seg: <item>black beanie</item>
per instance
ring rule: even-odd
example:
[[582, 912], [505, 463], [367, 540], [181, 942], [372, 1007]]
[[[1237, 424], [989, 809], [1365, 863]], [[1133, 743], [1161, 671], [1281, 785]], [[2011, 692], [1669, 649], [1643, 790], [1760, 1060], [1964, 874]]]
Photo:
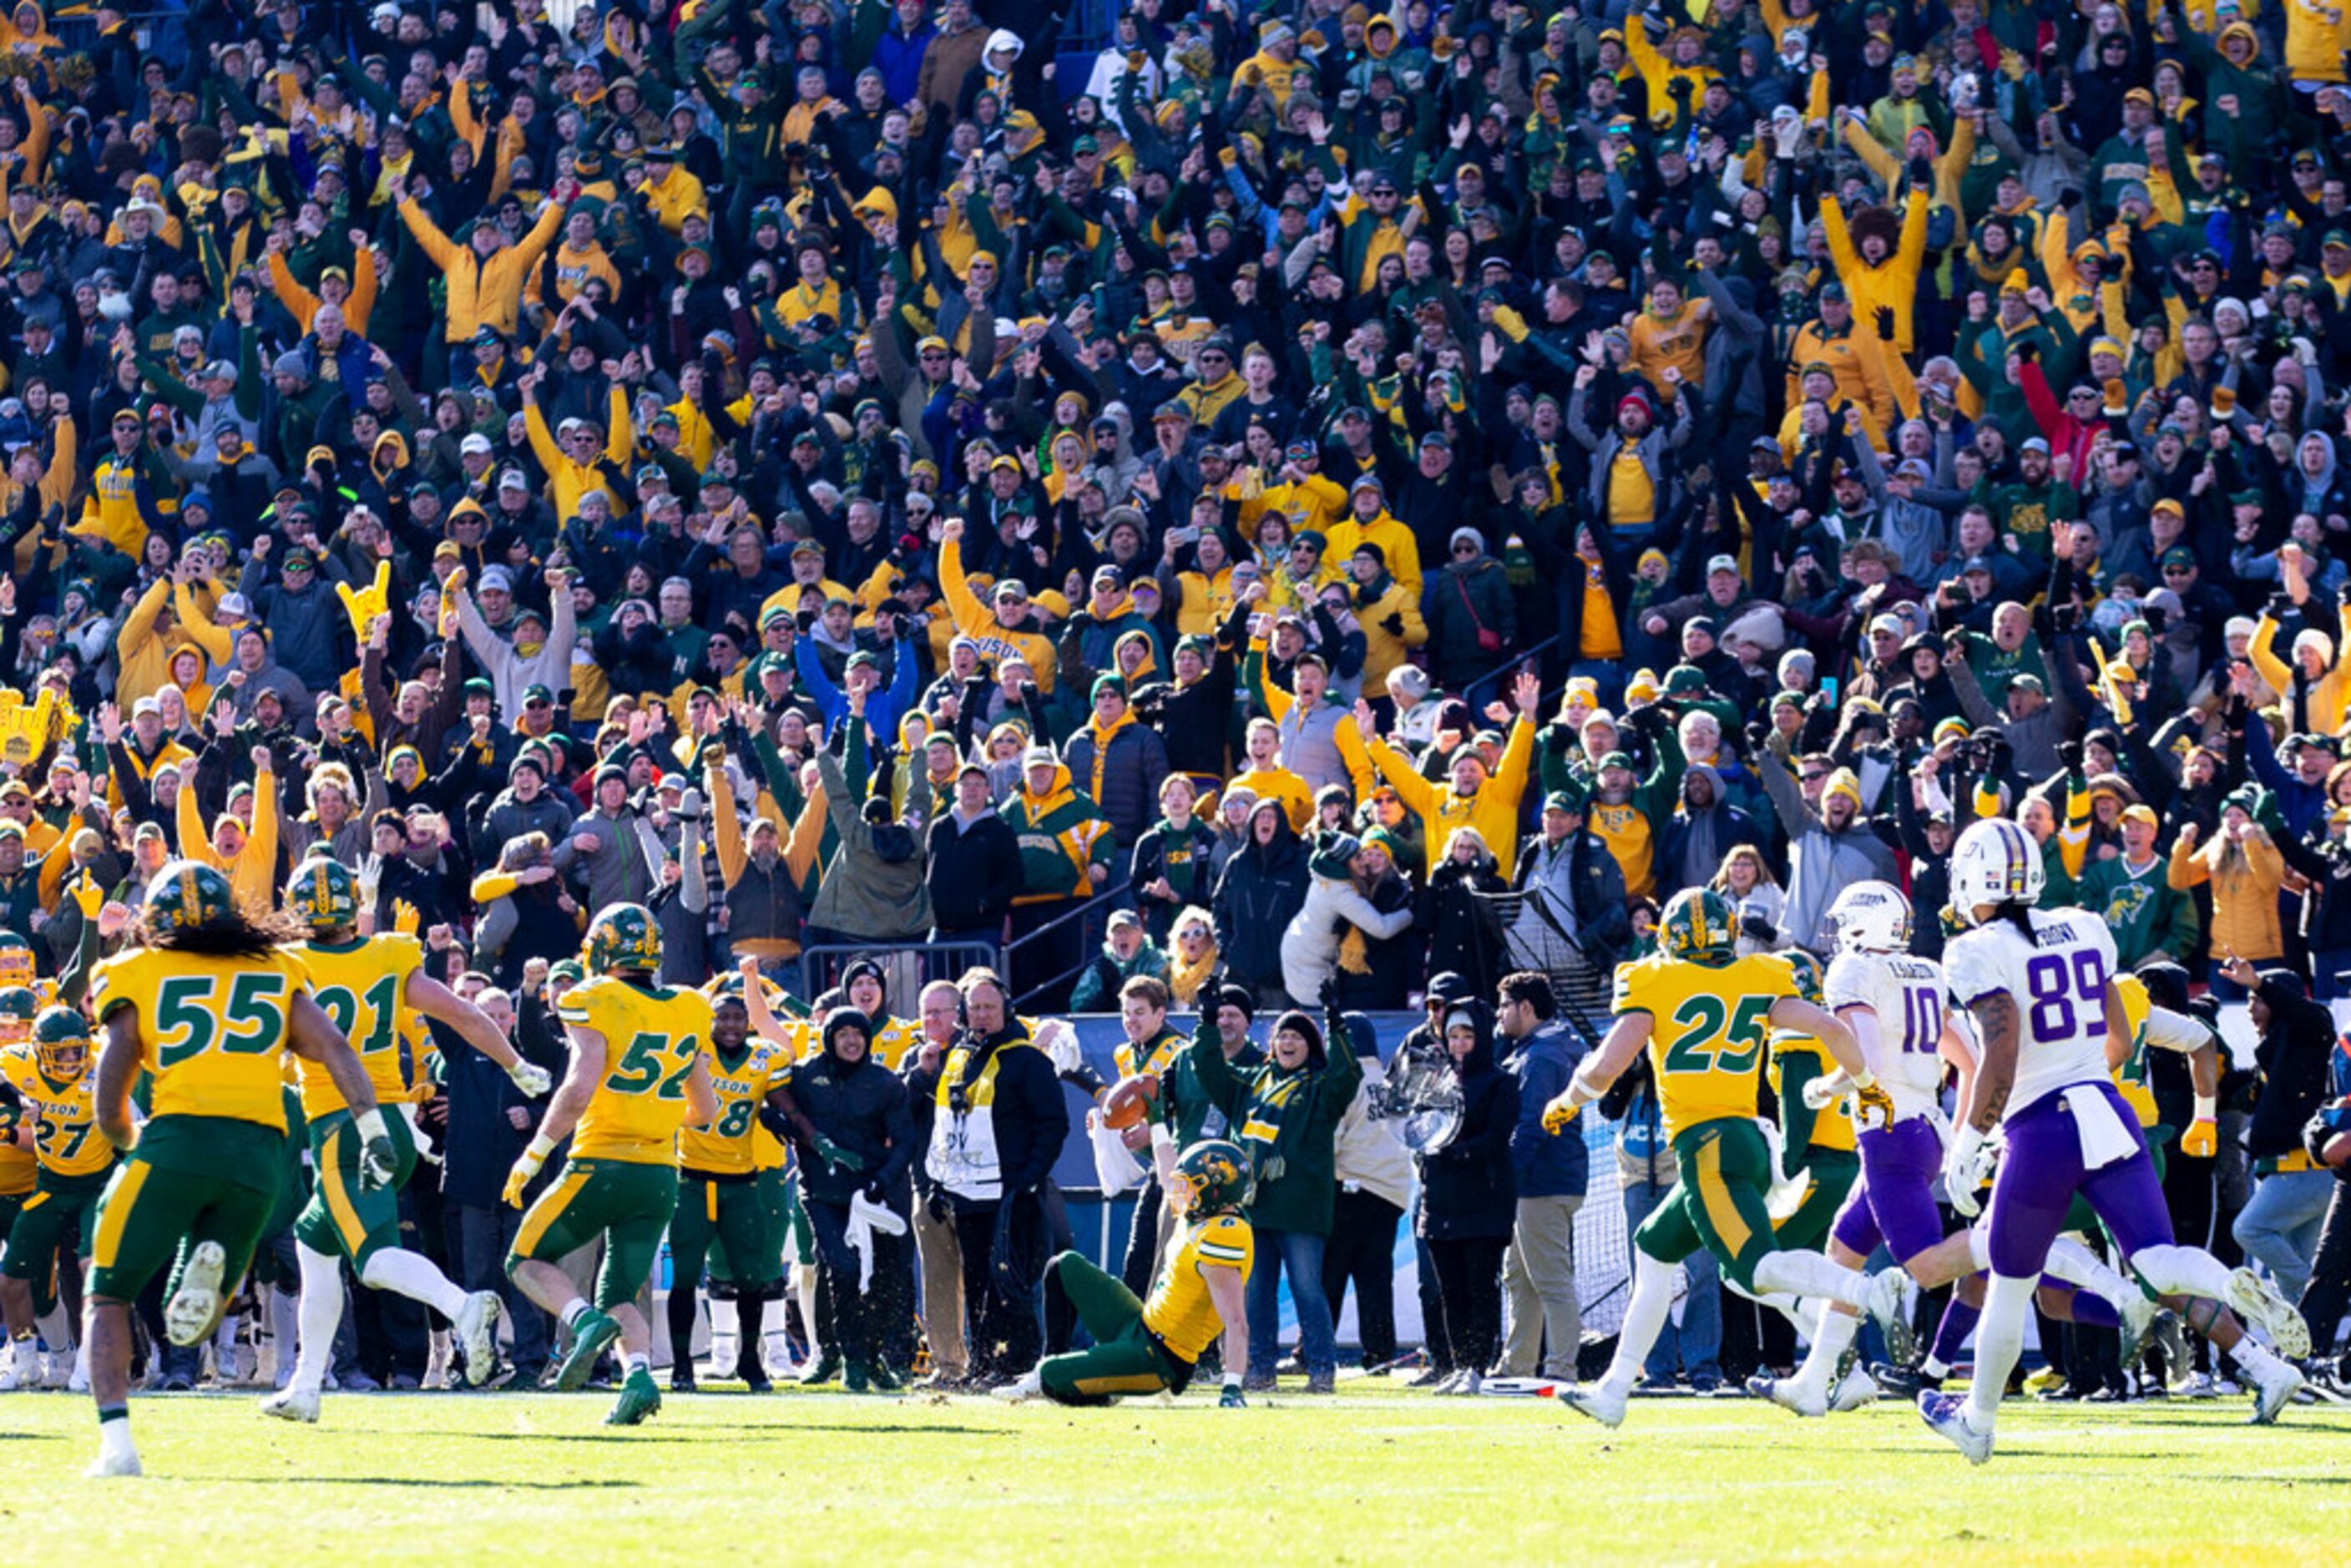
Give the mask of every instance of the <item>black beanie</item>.
[[1237, 984], [1226, 984], [1217, 995], [1217, 1007], [1232, 1007], [1241, 1011], [1246, 1019], [1254, 1019], [1254, 994], [1246, 987]]
[[1324, 1046], [1321, 1028], [1304, 1010], [1293, 1009], [1281, 1014], [1275, 1022], [1273, 1033], [1277, 1035], [1284, 1030], [1294, 1030], [1308, 1042], [1310, 1059], [1319, 1062], [1324, 1056]]

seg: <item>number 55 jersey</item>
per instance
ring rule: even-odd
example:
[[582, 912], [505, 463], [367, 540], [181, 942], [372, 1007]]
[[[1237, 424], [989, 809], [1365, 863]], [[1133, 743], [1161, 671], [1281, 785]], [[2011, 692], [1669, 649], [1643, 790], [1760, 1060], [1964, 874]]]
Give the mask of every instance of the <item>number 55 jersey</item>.
[[2113, 935], [2099, 918], [2080, 909], [2027, 912], [2031, 935], [2005, 917], [1959, 936], [1947, 946], [1944, 962], [1951, 992], [1961, 1005], [1971, 1008], [1989, 997], [2005, 993], [2019, 1010], [2017, 1069], [2003, 1120], [2067, 1086], [2110, 1082], [2105, 1055], [2107, 988], [2117, 966]]

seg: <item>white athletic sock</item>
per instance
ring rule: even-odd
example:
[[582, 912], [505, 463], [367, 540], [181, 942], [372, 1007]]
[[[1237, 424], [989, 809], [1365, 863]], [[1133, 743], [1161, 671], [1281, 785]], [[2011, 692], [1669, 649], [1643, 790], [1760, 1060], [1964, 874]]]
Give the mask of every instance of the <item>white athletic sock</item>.
[[2196, 1248], [2169, 1244], [2142, 1249], [2129, 1257], [2128, 1262], [2159, 1295], [2183, 1295], [2226, 1301], [2231, 1270], [2210, 1253]]
[[1823, 1297], [1861, 1311], [1867, 1304], [1868, 1284], [1866, 1276], [1834, 1262], [1823, 1253], [1810, 1250], [1770, 1251], [1758, 1261], [1752, 1277], [1758, 1292], [1786, 1291], [1803, 1296]]
[[580, 1318], [591, 1309], [584, 1298], [576, 1296], [567, 1302], [559, 1315], [562, 1322], [568, 1327], [576, 1328]]
[[1991, 1263], [1988, 1226], [1979, 1225], [1969, 1230], [1970, 1263], [1974, 1271], [1989, 1270]]
[[403, 1249], [384, 1248], [375, 1251], [360, 1275], [360, 1282], [371, 1289], [393, 1291], [434, 1309], [453, 1323], [466, 1301], [465, 1293], [453, 1283], [429, 1258]]
[[2250, 1375], [2257, 1376], [2270, 1372], [2283, 1364], [2279, 1357], [2257, 1341], [2248, 1333], [2232, 1347], [2225, 1353], [2229, 1359]]
[[2009, 1376], [2021, 1354], [2025, 1318], [2030, 1311], [2037, 1283], [2037, 1277], [2011, 1278], [1994, 1274], [1990, 1281], [1987, 1299], [1975, 1334], [1976, 1354], [1966, 1409], [1970, 1424], [1980, 1432], [1991, 1432]]
[[269, 1305], [274, 1360], [274, 1381], [280, 1387], [287, 1385], [293, 1375], [297, 1358], [298, 1308], [299, 1293], [277, 1287], [271, 1289]]
[[291, 1385], [314, 1394], [321, 1388], [331, 1360], [333, 1343], [343, 1311], [343, 1286], [339, 1258], [315, 1250], [297, 1241], [301, 1284], [298, 1315], [298, 1351]]
[[2120, 1312], [2130, 1301], [2143, 1298], [2137, 1286], [2097, 1258], [2086, 1247], [2061, 1237], [2053, 1240], [2043, 1268], [2045, 1274], [2095, 1294]]
[[1632, 1285], [1615, 1353], [1602, 1381], [1602, 1389], [1619, 1397], [1630, 1392], [1670, 1312], [1673, 1282], [1677, 1265], [1658, 1260], [1636, 1247], [1632, 1249], [1635, 1262]]
[[624, 1356], [624, 1370], [627, 1375], [633, 1375], [642, 1372], [650, 1375], [651, 1367], [651, 1359], [649, 1354], [640, 1353], [630, 1353]]
[[1861, 1318], [1823, 1307], [1811, 1332], [1811, 1343], [1803, 1363], [1793, 1380], [1802, 1388], [1824, 1391], [1843, 1354], [1858, 1333]]

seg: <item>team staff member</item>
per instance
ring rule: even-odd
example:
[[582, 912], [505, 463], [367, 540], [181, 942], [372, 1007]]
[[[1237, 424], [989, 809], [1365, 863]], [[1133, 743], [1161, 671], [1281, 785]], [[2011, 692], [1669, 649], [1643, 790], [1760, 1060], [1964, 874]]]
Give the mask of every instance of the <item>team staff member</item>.
[[[87, 1315], [90, 1384], [99, 1417], [100, 1445], [92, 1478], [141, 1474], [129, 1424], [128, 1399], [131, 1336], [128, 1308], [157, 1270], [186, 1247], [162, 1314], [172, 1343], [194, 1346], [214, 1330], [228, 1286], [242, 1278], [275, 1207], [286, 1168], [285, 1054], [321, 1066], [342, 1096], [361, 1146], [360, 1183], [369, 1189], [391, 1185], [398, 1154], [364, 1067], [311, 995], [301, 959], [278, 948], [276, 931], [240, 912], [226, 875], [207, 865], [175, 860], [148, 883], [135, 945], [102, 964], [93, 977], [94, 1008], [108, 1034], [98, 1061], [94, 1110], [100, 1134], [126, 1157], [100, 1201]], [[129, 1095], [141, 1071], [152, 1076], [150, 1120], [135, 1124]]]
[[[632, 1301], [646, 1281], [676, 1203], [676, 1138], [682, 1125], [707, 1126], [719, 1112], [706, 1053], [714, 1028], [710, 1002], [697, 991], [660, 986], [661, 940], [655, 917], [641, 905], [620, 904], [596, 916], [582, 952], [590, 977], [566, 993], [557, 1007], [572, 1051], [569, 1067], [538, 1132], [507, 1176], [506, 1201], [520, 1208], [524, 1189], [565, 1136], [573, 1141], [563, 1172], [527, 1211], [507, 1260], [508, 1271], [527, 1295], [569, 1326], [575, 1337], [554, 1381], [559, 1392], [581, 1387], [603, 1349], [619, 1338], [626, 1361], [626, 1382], [606, 1424], [635, 1426], [660, 1409], [660, 1393], [651, 1375], [651, 1328]], [[600, 1238], [606, 1244], [592, 1305], [580, 1296], [557, 1260]]]

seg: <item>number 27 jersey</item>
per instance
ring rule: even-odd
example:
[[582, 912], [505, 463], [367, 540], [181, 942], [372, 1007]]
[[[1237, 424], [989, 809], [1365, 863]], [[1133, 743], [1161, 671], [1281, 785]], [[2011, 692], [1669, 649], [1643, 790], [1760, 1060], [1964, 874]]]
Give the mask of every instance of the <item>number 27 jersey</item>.
[[2008, 1118], [2067, 1085], [2106, 1082], [2106, 991], [2117, 964], [2112, 933], [2100, 919], [2080, 909], [2028, 912], [2031, 937], [2006, 918], [1964, 934], [1947, 945], [1944, 961], [1953, 996], [1970, 1009], [1988, 997], [2004, 993], [2018, 1009], [2017, 1073], [2003, 1113]]

